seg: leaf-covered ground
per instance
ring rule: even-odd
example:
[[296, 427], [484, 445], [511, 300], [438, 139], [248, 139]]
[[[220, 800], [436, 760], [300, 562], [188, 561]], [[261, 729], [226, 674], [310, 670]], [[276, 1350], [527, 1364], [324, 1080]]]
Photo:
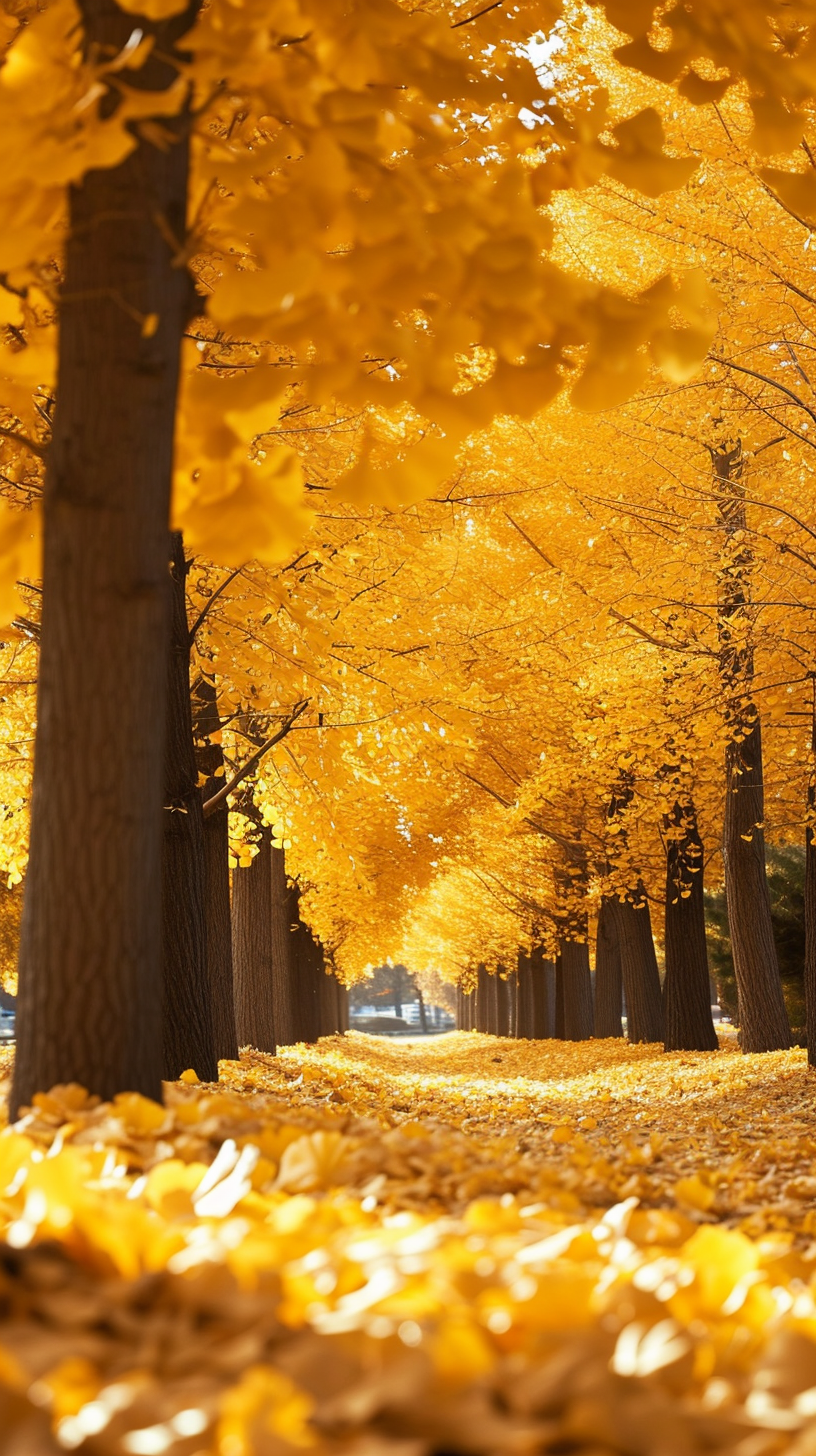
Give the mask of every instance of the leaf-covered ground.
[[349, 1036], [223, 1065], [219, 1088], [183, 1081], [168, 1088], [164, 1108], [133, 1095], [101, 1107], [76, 1088], [56, 1090], [0, 1137], [0, 1454], [38, 1456], [74, 1448], [95, 1456], [281, 1456], [311, 1447], [318, 1456], [425, 1456], [431, 1453], [549, 1453], [556, 1456], [665, 1452], [811, 1456], [816, 1447], [816, 1182], [816, 1084], [800, 1051], [746, 1059], [736, 1051], [671, 1057], [620, 1043], [524, 1044], [458, 1033], [419, 1044]]

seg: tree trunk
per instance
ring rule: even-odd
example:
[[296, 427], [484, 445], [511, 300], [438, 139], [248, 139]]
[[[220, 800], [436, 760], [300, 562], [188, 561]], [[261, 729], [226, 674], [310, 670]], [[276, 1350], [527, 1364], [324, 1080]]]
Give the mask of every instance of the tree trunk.
[[[816, 845], [813, 838], [816, 833], [816, 784], [812, 779], [808, 787], [809, 820], [805, 830], [805, 870], [804, 893], [805, 943], [804, 983], [808, 1061], [811, 1066], [816, 1065]], [[816, 752], [816, 695], [814, 701], [814, 736], [813, 747]]]
[[[30, 851], [21, 936], [16, 1058], [10, 1112], [55, 1083], [77, 1082], [106, 1099], [126, 1089], [161, 1096], [161, 863], [168, 625], [168, 525], [180, 343], [195, 303], [188, 272], [176, 263], [177, 241], [186, 235], [189, 121], [183, 117], [161, 119], [162, 135], [179, 139], [161, 148], [142, 138], [121, 165], [91, 173], [69, 190], [55, 415], [44, 494], [43, 602]], [[160, 40], [141, 70], [129, 73], [129, 85], [159, 90], [176, 79], [175, 44], [193, 21], [194, 8], [158, 26], [140, 16], [140, 28]], [[80, 0], [88, 48], [102, 55], [118, 55], [133, 31], [133, 18], [109, 0]]]
[[[234, 1006], [229, 868], [229, 812], [225, 804], [204, 819], [206, 950], [215, 1052], [217, 1059], [237, 1059], [238, 1051]], [[193, 696], [193, 720], [196, 743], [196, 762], [199, 774], [206, 776], [200, 796], [205, 803], [224, 785], [225, 762], [219, 738], [221, 726], [214, 679], [202, 674], [197, 680]]]
[[206, 868], [202, 801], [198, 786], [192, 730], [190, 678], [190, 648], [185, 586], [187, 570], [181, 533], [175, 531], [170, 538], [172, 595], [171, 636], [169, 657], [165, 757], [162, 908], [163, 922], [163, 1059], [165, 1079], [176, 1080], [185, 1069], [194, 1068], [202, 1081], [218, 1081], [218, 1067], [214, 1041], [206, 941]]
[[494, 1036], [499, 1036], [500, 1008], [499, 1000], [500, 994], [498, 988], [498, 973], [488, 975], [488, 1032]]
[[338, 1017], [338, 1030], [340, 1034], [345, 1034], [349, 1029], [349, 1003], [348, 990], [346, 986], [337, 981], [336, 984], [336, 990]]
[[271, 830], [263, 825], [258, 850], [248, 867], [237, 867], [233, 873], [232, 918], [235, 1014], [238, 1043], [273, 1055], [276, 1051], [273, 980], [271, 881]]
[[318, 977], [322, 963], [322, 956], [319, 948], [305, 925], [300, 924], [296, 932], [296, 960], [300, 984], [303, 996], [303, 1023], [300, 1039], [311, 1045], [316, 1044], [320, 1035], [320, 985]]
[[508, 975], [507, 979], [508, 995], [508, 1034], [511, 1038], [518, 1039], [518, 969], [513, 969]]
[[477, 972], [476, 1010], [476, 1030], [483, 1034], [490, 1034], [490, 978], [484, 965], [479, 965]]
[[300, 920], [298, 908], [299, 896], [296, 885], [290, 892], [293, 920], [292, 940], [296, 990], [294, 1035], [297, 1041], [312, 1045], [318, 1041], [320, 1032], [319, 1005], [319, 984], [318, 975], [322, 973], [323, 957], [322, 950], [305, 924]]
[[627, 1035], [630, 1043], [649, 1042], [663, 1042], [662, 996], [648, 905], [642, 885], [636, 891], [638, 903], [610, 899], [609, 903], [620, 949], [622, 982], [626, 1001]]
[[537, 1039], [549, 1039], [555, 1037], [556, 1005], [556, 980], [555, 961], [545, 958], [540, 947], [535, 947], [531, 953], [530, 965], [533, 995], [533, 1036]]
[[600, 1038], [619, 1038], [623, 1036], [621, 1015], [622, 1009], [622, 985], [621, 956], [613, 908], [605, 897], [601, 903], [598, 919], [596, 941], [595, 998], [595, 1035]]
[[766, 873], [763, 823], [764, 807], [761, 730], [758, 716], [746, 738], [740, 743], [729, 743], [726, 752], [727, 789], [723, 833], [726, 899], [739, 1009], [740, 1044], [743, 1051], [755, 1053], [790, 1047], [790, 1030], [783, 994], [772, 924]]
[[279, 1046], [292, 1045], [299, 1039], [295, 1034], [295, 1008], [297, 996], [294, 935], [292, 930], [293, 902], [292, 891], [287, 883], [284, 848], [272, 845], [270, 866], [271, 876], [272, 951], [273, 971], [273, 993], [277, 1042]]
[[705, 928], [703, 870], [703, 850], [693, 805], [678, 803], [667, 820], [667, 829], [683, 830], [682, 838], [668, 838], [665, 921], [665, 976], [663, 992], [664, 1050], [717, 1051], [718, 1043], [711, 1012], [711, 994]]
[[418, 991], [418, 1003], [420, 1027], [421, 1034], [428, 1034], [428, 1026], [427, 1013], [423, 995], [421, 991]]
[[732, 736], [725, 754], [726, 794], [723, 833], [723, 849], [727, 910], [738, 998], [741, 1048], [746, 1052], [761, 1052], [789, 1047], [790, 1033], [773, 933], [765, 864], [763, 768], [760, 715], [751, 699], [754, 673], [753, 653], [746, 613], [750, 606], [753, 555], [747, 529], [742, 449], [740, 442], [711, 451], [719, 518], [724, 534], [718, 585], [718, 624], [721, 679], [727, 695], [726, 720]]
[[476, 993], [473, 989], [464, 995], [465, 1010], [465, 1029], [471, 1031], [476, 1029]]
[[566, 1036], [565, 1031], [565, 1005], [564, 982], [564, 971], [562, 954], [556, 955], [555, 966], [555, 996], [554, 1035], [556, 1039], [564, 1040]]
[[334, 976], [323, 966], [319, 979], [320, 1029], [320, 1037], [335, 1035], [338, 1031], [337, 1006]]
[[495, 993], [497, 1009], [496, 1014], [496, 1035], [503, 1038], [510, 1037], [510, 989], [507, 979], [498, 970], [495, 979]]
[[519, 1039], [534, 1039], [536, 1035], [533, 973], [530, 955], [520, 949], [518, 955], [517, 978], [517, 1015], [516, 1034]]
[[587, 942], [563, 941], [561, 948], [561, 958], [563, 979], [564, 1040], [580, 1041], [592, 1038], [594, 1020], [593, 1015], [592, 988], [589, 961], [589, 948]]

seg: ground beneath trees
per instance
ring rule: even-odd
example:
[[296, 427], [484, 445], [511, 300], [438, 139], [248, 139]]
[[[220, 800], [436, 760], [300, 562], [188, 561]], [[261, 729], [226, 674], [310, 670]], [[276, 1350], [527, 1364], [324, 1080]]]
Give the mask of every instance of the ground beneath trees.
[[546, 1453], [551, 1456], [675, 1453], [812, 1456], [816, 1448], [816, 1109], [816, 1084], [800, 1051], [746, 1059], [730, 1047], [718, 1054], [670, 1056], [621, 1043], [525, 1044], [459, 1033], [418, 1044], [350, 1036], [224, 1064], [218, 1088], [186, 1080], [168, 1087], [164, 1108], [132, 1095], [102, 1107], [76, 1088], [56, 1089], [0, 1139], [0, 1456], [44, 1456], [75, 1448], [99, 1456], [289, 1456], [310, 1447], [319, 1456], [429, 1456], [434, 1453]]
[[353, 1133], [356, 1118], [371, 1119], [379, 1129], [399, 1127], [418, 1143], [418, 1165], [406, 1175], [390, 1160], [382, 1170], [382, 1188], [398, 1206], [434, 1205], [458, 1211], [475, 1195], [508, 1192], [559, 1200], [567, 1207], [607, 1205], [634, 1196], [649, 1206], [676, 1205], [693, 1214], [737, 1224], [749, 1233], [788, 1228], [816, 1237], [816, 1075], [809, 1074], [804, 1050], [746, 1058], [727, 1033], [721, 1054], [664, 1054], [659, 1048], [612, 1041], [569, 1044], [516, 1042], [460, 1032], [415, 1042], [354, 1035], [322, 1040], [316, 1048], [287, 1048], [274, 1060], [251, 1055], [240, 1064], [222, 1064], [226, 1083], [248, 1093], [264, 1088], [298, 1106], [350, 1114], [336, 1123]]

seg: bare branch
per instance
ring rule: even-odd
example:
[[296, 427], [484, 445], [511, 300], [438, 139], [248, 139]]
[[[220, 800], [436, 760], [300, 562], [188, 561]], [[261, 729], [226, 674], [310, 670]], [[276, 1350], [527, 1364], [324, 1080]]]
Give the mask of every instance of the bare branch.
[[215, 602], [244, 568], [243, 564], [228, 575], [212, 593], [200, 612], [189, 632], [189, 643], [192, 648], [198, 631], [201, 627]]
[[6, 439], [21, 446], [43, 461], [47, 458], [47, 447], [38, 443], [27, 436], [10, 428], [0, 427], [0, 438]]
[[311, 700], [307, 699], [299, 703], [277, 733], [260, 745], [245, 763], [221, 789], [203, 804], [204, 817], [208, 817], [218, 809], [226, 801], [228, 797], [249, 775], [268, 751], [288, 735], [294, 724], [307, 708]]

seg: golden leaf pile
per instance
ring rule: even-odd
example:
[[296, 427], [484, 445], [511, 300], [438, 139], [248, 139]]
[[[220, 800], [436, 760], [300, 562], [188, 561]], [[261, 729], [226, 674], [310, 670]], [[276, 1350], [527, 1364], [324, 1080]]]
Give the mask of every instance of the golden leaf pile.
[[224, 1064], [219, 1087], [198, 1085], [191, 1074], [167, 1089], [164, 1108], [132, 1093], [103, 1106], [76, 1087], [54, 1089], [0, 1137], [0, 1214], [5, 1242], [0, 1265], [0, 1453], [39, 1456], [64, 1450], [139, 1456], [273, 1456], [297, 1450], [422, 1456], [423, 1452], [734, 1452], [736, 1456], [807, 1455], [816, 1437], [816, 1306], [813, 1295], [812, 1118], [804, 1053], [658, 1056], [657, 1049], [611, 1042], [523, 1044], [460, 1033], [417, 1046], [352, 1036]]

